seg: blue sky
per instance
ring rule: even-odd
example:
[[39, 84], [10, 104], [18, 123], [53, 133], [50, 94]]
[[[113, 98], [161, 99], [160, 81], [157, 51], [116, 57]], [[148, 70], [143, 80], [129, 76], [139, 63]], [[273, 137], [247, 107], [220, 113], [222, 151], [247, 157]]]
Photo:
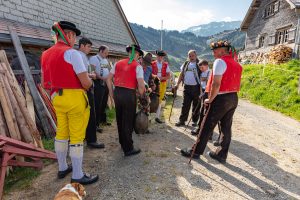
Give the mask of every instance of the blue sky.
[[252, 0], [120, 0], [123, 9], [129, 21], [135, 23], [141, 24], [145, 26], [150, 26], [159, 30], [161, 26], [161, 20], [164, 20], [164, 28], [170, 30], [183, 30], [189, 27], [208, 23], [214, 21], [225, 21], [242, 20], [246, 14]]

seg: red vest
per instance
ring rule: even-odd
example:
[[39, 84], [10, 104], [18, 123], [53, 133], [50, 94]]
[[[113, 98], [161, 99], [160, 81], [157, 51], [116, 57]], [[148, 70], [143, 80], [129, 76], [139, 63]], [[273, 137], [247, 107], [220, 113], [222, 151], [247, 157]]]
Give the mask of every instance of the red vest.
[[81, 89], [82, 87], [80, 82], [74, 70], [72, 65], [68, 63], [64, 60], [64, 52], [72, 48], [71, 47], [62, 42], [59, 42], [44, 52], [43, 53], [41, 59], [41, 60], [43, 83], [42, 83], [44, 88], [53, 90], [58, 89]]
[[[168, 64], [167, 62], [163, 62], [161, 72], [162, 77], [166, 77], [167, 75], [167, 70]], [[153, 61], [155, 62], [152, 62], [152, 74], [156, 75], [158, 74], [158, 70], [157, 61]], [[166, 80], [162, 81], [160, 82], [166, 82]]]
[[139, 64], [137, 63], [139, 62], [134, 61], [130, 64], [128, 64], [129, 60], [129, 58], [121, 60], [120, 61], [116, 63], [115, 68], [114, 81], [114, 85], [117, 87], [121, 87], [131, 89], [135, 89], [137, 88], [137, 84], [136, 69]]
[[[221, 59], [226, 62], [227, 68], [224, 74], [223, 74], [220, 88], [219, 92], [225, 93], [228, 92], [238, 92], [240, 89], [241, 77], [242, 73], [242, 69], [241, 65], [232, 58], [232, 56], [228, 55], [221, 57]], [[211, 90], [213, 79], [213, 72], [212, 72], [208, 81], [207, 85], [206, 92], [211, 92]]]

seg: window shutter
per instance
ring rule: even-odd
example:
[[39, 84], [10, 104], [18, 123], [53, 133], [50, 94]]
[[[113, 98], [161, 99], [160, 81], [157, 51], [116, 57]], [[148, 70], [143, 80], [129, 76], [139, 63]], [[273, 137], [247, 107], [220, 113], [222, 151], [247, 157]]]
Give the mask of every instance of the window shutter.
[[260, 37], [258, 36], [256, 39], [255, 43], [255, 47], [258, 48], [259, 48], [260, 41]]
[[274, 9], [274, 13], [279, 12], [280, 2], [281, 1], [278, 1], [274, 3], [275, 8]]
[[270, 47], [271, 45], [275, 45], [275, 40], [276, 36], [277, 35], [273, 34], [269, 36], [269, 43]]
[[295, 40], [296, 32], [296, 28], [292, 28], [288, 30], [289, 39], [288, 40], [289, 43], [293, 43]]

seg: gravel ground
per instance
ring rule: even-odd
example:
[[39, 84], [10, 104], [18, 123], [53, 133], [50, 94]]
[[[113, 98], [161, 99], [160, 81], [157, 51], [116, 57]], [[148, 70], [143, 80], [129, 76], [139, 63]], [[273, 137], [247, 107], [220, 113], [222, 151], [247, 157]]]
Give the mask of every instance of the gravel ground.
[[[173, 125], [179, 117], [182, 98], [178, 97], [176, 101], [171, 122], [163, 125], [151, 124], [150, 130], [153, 134], [145, 135], [134, 135], [134, 144], [142, 149], [142, 153], [136, 156], [125, 158], [118, 143], [118, 139], [115, 124], [111, 127], [105, 129], [104, 133], [98, 135], [99, 141], [106, 143], [106, 150], [97, 150], [85, 149], [84, 167], [87, 172], [99, 173], [100, 181], [92, 185], [86, 186], [87, 200], [98, 199], [140, 199], [168, 199], [172, 200], [183, 199], [300, 199], [300, 123], [294, 120], [277, 113], [241, 100], [234, 118], [233, 131], [233, 138], [227, 162], [224, 166], [212, 160], [206, 155], [202, 156], [200, 161], [192, 161], [190, 166], [187, 159], [179, 155], [179, 149], [183, 147], [190, 147], [194, 142], [196, 138], [189, 134], [190, 126], [185, 133], [183, 128], [177, 128]], [[44, 200], [52, 199], [62, 186], [70, 180], [70, 175], [63, 180], [56, 180], [56, 163], [43, 169], [42, 175], [35, 179], [30, 187], [22, 191], [15, 191], [7, 195], [3, 199], [29, 199]], [[211, 142], [206, 150], [215, 149]]]

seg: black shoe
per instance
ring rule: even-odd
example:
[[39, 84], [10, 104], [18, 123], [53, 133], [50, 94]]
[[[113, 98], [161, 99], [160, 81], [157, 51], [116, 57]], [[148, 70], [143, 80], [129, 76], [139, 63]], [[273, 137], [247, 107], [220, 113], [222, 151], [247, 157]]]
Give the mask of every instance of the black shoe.
[[224, 164], [225, 162], [226, 164], [226, 159], [219, 157], [216, 153], [209, 151], [208, 154], [211, 158], [218, 161], [219, 162]]
[[92, 175], [85, 173], [83, 177], [80, 179], [71, 179], [71, 183], [79, 183], [83, 185], [91, 184], [96, 182], [99, 178], [99, 176], [97, 175]]
[[96, 131], [100, 133], [104, 132], [103, 131], [103, 129], [99, 127], [97, 127]]
[[198, 135], [199, 131], [200, 131], [198, 127], [197, 129], [192, 130], [191, 133], [194, 137], [195, 136]]
[[175, 126], [179, 127], [184, 126], [185, 126], [185, 123], [180, 121], [176, 123]]
[[164, 123], [163, 122], [163, 120], [162, 122], [159, 118], [155, 118], [155, 121], [160, 124]]
[[105, 145], [103, 143], [91, 142], [92, 143], [87, 143], [88, 146], [92, 148], [100, 149], [105, 148]]
[[[186, 149], [181, 149], [181, 151], [180, 151], [182, 156], [190, 158], [192, 154], [192, 149], [190, 149], [184, 148]], [[196, 159], [200, 159], [200, 154], [198, 154], [194, 153], [193, 158]]]
[[198, 125], [197, 122], [193, 122], [192, 126], [195, 127]]
[[58, 171], [58, 179], [61, 179], [68, 175], [71, 171], [72, 173], [72, 167], [70, 164], [67, 169], [63, 171]]
[[124, 153], [125, 156], [130, 156], [135, 155], [140, 153], [142, 151], [139, 149], [135, 149], [135, 148], [132, 150]]
[[214, 140], [213, 145], [217, 147], [221, 145], [220, 144], [219, 141], [215, 141]]

